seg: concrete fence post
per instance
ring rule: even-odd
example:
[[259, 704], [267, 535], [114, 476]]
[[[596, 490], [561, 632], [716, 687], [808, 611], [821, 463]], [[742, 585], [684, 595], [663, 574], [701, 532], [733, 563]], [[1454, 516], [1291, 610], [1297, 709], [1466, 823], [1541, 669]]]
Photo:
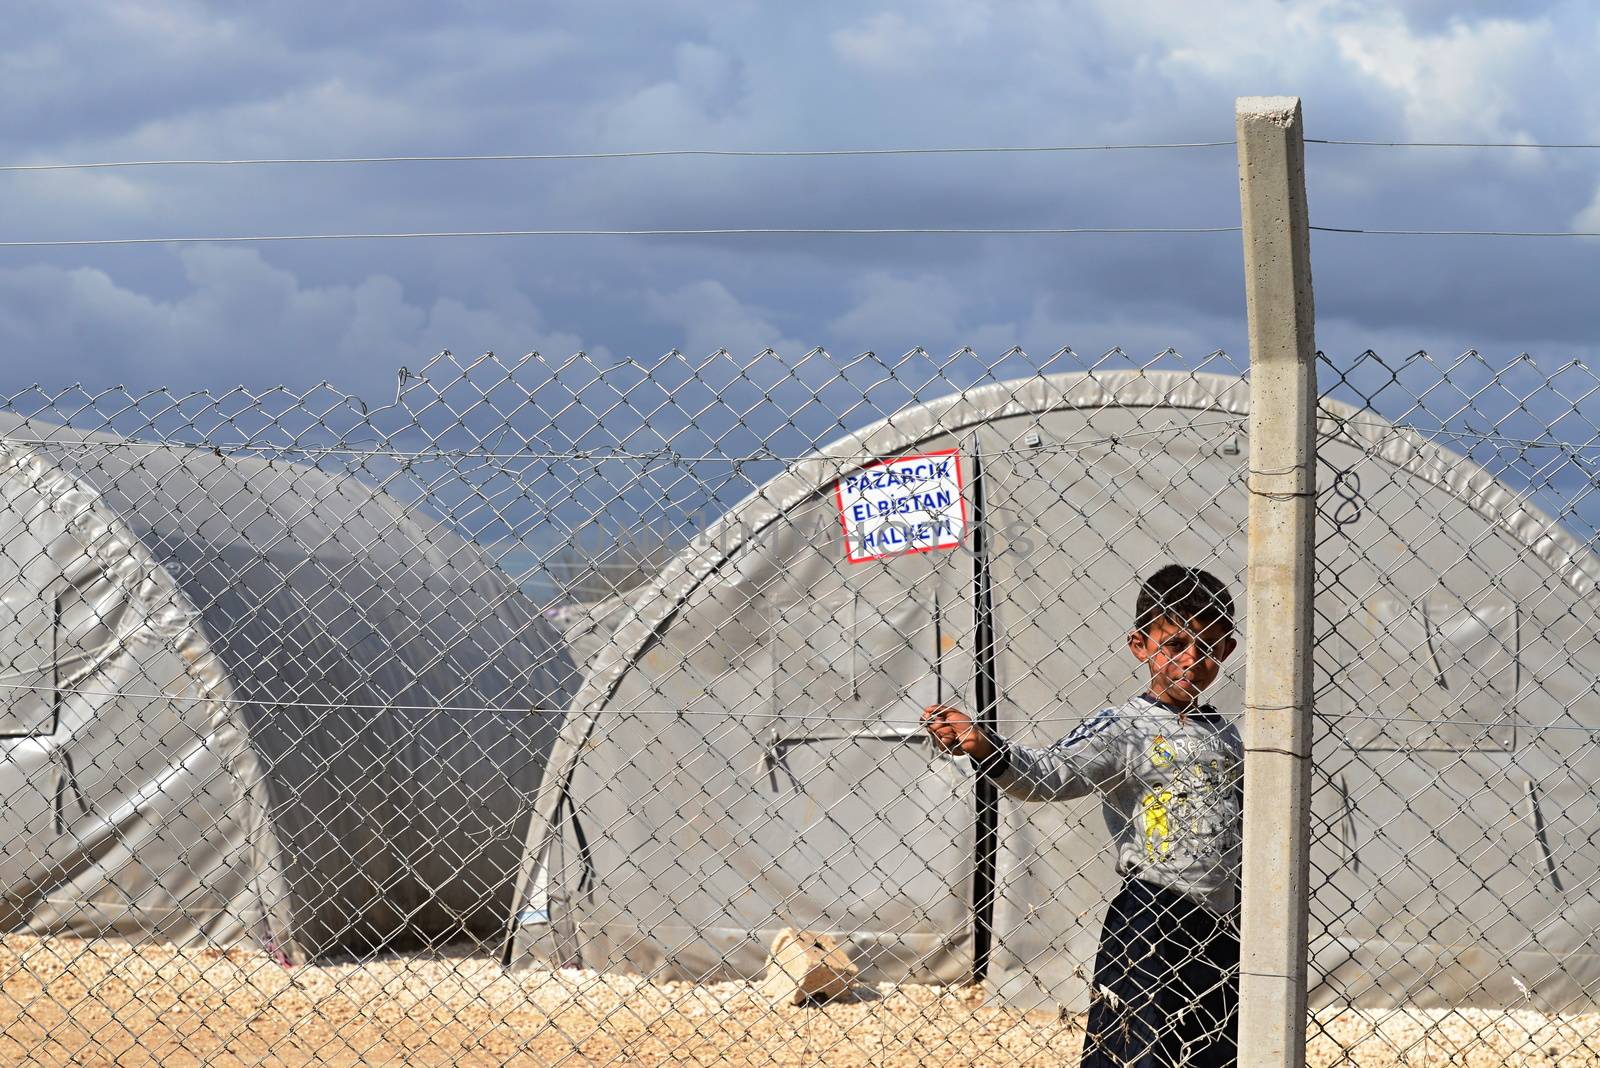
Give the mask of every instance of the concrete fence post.
[[1313, 310], [1301, 108], [1295, 97], [1248, 97], [1237, 100], [1236, 118], [1251, 375], [1246, 662], [1245, 778], [1240, 1041], [1240, 1068], [1302, 1068], [1305, 1062], [1311, 753], [1315, 470], [1317, 401]]

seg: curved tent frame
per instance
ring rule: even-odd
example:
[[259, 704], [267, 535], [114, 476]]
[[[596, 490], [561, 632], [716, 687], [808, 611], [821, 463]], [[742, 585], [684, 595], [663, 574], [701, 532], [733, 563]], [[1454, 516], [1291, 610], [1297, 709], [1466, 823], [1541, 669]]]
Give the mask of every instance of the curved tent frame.
[[[700, 918], [674, 915], [666, 893], [616, 902], [606, 898], [607, 871], [596, 870], [594, 826], [571, 858], [567, 839], [592, 799], [574, 795], [575, 775], [589, 752], [608, 743], [599, 726], [639, 711], [671, 719], [674, 709], [612, 709], [621, 684], [656, 650], [671, 660], [674, 624], [716, 583], [754, 589], [775, 575], [762, 547], [790, 516], [854, 470], [1011, 420], [1032, 428], [1065, 413], [1079, 413], [1087, 425], [1104, 415], [1172, 410], [1171, 427], [1219, 426], [1224, 436], [1242, 434], [1249, 401], [1246, 381], [1221, 375], [1135, 371], [1062, 374], [995, 383], [901, 412], [828, 445], [762, 486], [718, 520], [638, 595], [588, 672], [553, 749], [529, 831], [507, 942], [508, 964], [539, 957], [680, 979], [760, 974], [764, 932], [707, 929]], [[1529, 990], [1553, 1004], [1593, 1001], [1600, 960], [1582, 916], [1563, 916], [1548, 886], [1505, 890], [1492, 871], [1479, 880], [1492, 900], [1488, 915], [1475, 899], [1460, 920], [1481, 945], [1442, 945], [1398, 927], [1432, 930], [1432, 913], [1393, 924], [1360, 913], [1375, 908], [1373, 867], [1363, 872], [1353, 848], [1330, 843], [1358, 814], [1346, 773], [1376, 798], [1383, 781], [1416, 784], [1396, 801], [1423, 823], [1450, 824], [1453, 799], [1429, 800], [1428, 785], [1446, 772], [1466, 781], [1463, 793], [1498, 810], [1500, 786], [1522, 759], [1549, 762], [1531, 751], [1453, 753], [1436, 759], [1425, 749], [1344, 748], [1338, 729], [1362, 718], [1340, 694], [1349, 662], [1319, 663], [1321, 697], [1356, 719], [1332, 723], [1318, 740], [1318, 763], [1339, 776], [1337, 811], [1327, 810], [1336, 791], [1318, 790], [1319, 847], [1344, 851], [1318, 891], [1313, 969], [1322, 976], [1324, 999], [1338, 986], [1352, 1003], [1387, 1005], [1428, 998], [1451, 1004], [1519, 1004]], [[1569, 600], [1562, 610], [1579, 636], [1600, 630], [1595, 604], [1600, 562], [1553, 520], [1482, 468], [1361, 408], [1324, 398], [1318, 432], [1324, 449], [1374, 463], [1436, 504], [1453, 501], [1451, 523], [1468, 514], [1526, 564], [1537, 563]], [[995, 920], [1000, 943], [990, 975], [1013, 1002], [1077, 1004], [1084, 996], [1083, 981], [1045, 950], [1067, 940], [1069, 958], [1091, 954], [1097, 926], [1083, 915], [1106, 890], [1097, 885], [1088, 896]], [[1040, 858], [1054, 836], [1069, 837], [1080, 830], [1093, 808], [1080, 805], [1058, 815], [1010, 812], [1001, 842], [1000, 877], [1046, 895], [1057, 892], [1056, 876]], [[959, 979], [972, 954], [939, 956], [924, 940], [883, 971], [884, 976], [939, 981]], [[1407, 842], [1387, 842], [1382, 827], [1360, 853], [1405, 874]], [[627, 811], [590, 812], [606, 834], [639, 819], [651, 801], [639, 798]], [[1338, 605], [1319, 621], [1332, 635], [1355, 619], [1362, 606]], [[1506, 899], [1527, 892], [1546, 902], [1536, 919], [1523, 918]], [[1432, 885], [1412, 912], [1452, 908], [1447, 892]], [[1444, 842], [1445, 858], [1462, 863], [1461, 849], [1435, 830], [1407, 828], [1406, 833]], [[1600, 769], [1564, 766], [1572, 789], [1588, 790]], [[731, 771], [704, 795], [719, 799], [745, 782]], [[1575, 685], [1559, 716], [1581, 719], [1582, 686]], [[869, 956], [877, 935], [835, 926]], [[775, 869], [769, 858], [755, 875], [745, 872], [745, 892]], [[1540, 943], [1552, 923], [1561, 927], [1559, 951]], [[947, 929], [927, 933], [941, 946], [964, 936]], [[713, 874], [702, 873], [713, 897], [721, 891]], [[703, 772], [679, 765], [673, 781]], [[1104, 883], [1109, 868], [1088, 873]]]
[[405, 508], [380, 487], [305, 465], [125, 439], [13, 418], [0, 426], [0, 525], [49, 534], [15, 569], [3, 592], [8, 604], [56, 606], [10, 636], [9, 659], [20, 664], [24, 631], [49, 649], [29, 667], [38, 683], [12, 689], [7, 760], [0, 774], [14, 829], [1, 833], [28, 870], [5, 880], [4, 929], [224, 941], [255, 939], [295, 961], [494, 937], [502, 927], [534, 791], [573, 684], [571, 659], [553, 628], [482, 552], [436, 520]]

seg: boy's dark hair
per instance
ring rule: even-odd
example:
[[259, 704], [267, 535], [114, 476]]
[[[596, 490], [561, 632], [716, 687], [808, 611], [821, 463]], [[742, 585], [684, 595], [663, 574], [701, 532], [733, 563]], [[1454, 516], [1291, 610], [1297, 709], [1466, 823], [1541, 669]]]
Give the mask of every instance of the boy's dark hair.
[[1209, 572], [1196, 568], [1173, 564], [1162, 568], [1142, 582], [1136, 603], [1135, 629], [1142, 633], [1158, 620], [1165, 618], [1184, 624], [1197, 619], [1204, 623], [1221, 622], [1232, 632], [1234, 623], [1234, 601], [1225, 584]]

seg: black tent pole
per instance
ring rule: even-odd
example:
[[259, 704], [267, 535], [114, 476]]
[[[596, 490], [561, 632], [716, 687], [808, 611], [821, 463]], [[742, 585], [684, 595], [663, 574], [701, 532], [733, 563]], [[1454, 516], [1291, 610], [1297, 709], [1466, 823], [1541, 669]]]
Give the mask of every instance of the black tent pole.
[[[998, 692], [995, 662], [992, 577], [989, 562], [982, 461], [975, 436], [971, 448], [973, 472], [972, 490], [973, 518], [972, 547], [974, 566], [975, 612], [975, 700], [977, 725], [993, 734], [998, 733]], [[985, 981], [992, 953], [999, 828], [998, 788], [988, 777], [978, 776], [975, 788], [975, 850], [973, 884], [973, 982]]]

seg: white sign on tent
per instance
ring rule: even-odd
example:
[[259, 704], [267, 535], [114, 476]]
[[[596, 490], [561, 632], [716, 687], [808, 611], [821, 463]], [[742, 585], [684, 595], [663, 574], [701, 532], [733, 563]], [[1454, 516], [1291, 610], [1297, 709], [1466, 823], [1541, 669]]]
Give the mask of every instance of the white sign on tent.
[[895, 555], [953, 548], [961, 543], [967, 522], [958, 448], [876, 462], [838, 480], [836, 495], [846, 542], [846, 558], [853, 564]]

